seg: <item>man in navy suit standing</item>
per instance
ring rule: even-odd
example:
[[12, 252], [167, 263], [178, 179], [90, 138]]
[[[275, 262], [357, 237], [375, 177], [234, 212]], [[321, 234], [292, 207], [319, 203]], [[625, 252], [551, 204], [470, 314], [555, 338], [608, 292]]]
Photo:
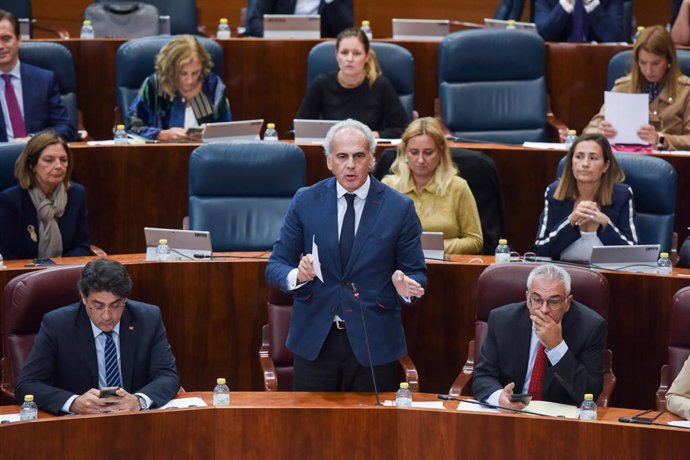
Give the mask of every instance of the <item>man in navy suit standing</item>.
[[374, 165], [375, 140], [370, 128], [355, 120], [344, 120], [330, 129], [324, 143], [327, 165], [334, 177], [298, 191], [292, 201], [267, 266], [266, 275], [269, 284], [292, 294], [294, 298], [292, 317], [286, 345], [294, 354], [294, 390], [299, 391], [373, 391], [364, 327], [367, 329], [371, 360], [379, 390], [390, 391], [398, 387], [400, 371], [397, 360], [407, 352], [400, 310], [424, 295], [427, 278], [420, 238], [422, 230], [412, 201], [368, 175]]
[[18, 20], [14, 14], [0, 10], [0, 112], [0, 142], [17, 141], [26, 141], [31, 135], [43, 130], [52, 130], [68, 142], [75, 138], [75, 128], [70, 122], [68, 114], [61, 100], [58, 84], [53, 72], [20, 62], [18, 54], [21, 43]]
[[[115, 260], [97, 259], [87, 264], [82, 272], [78, 285], [82, 301], [44, 314], [39, 332], [17, 382], [16, 393], [19, 402], [23, 401], [25, 395], [32, 394], [40, 409], [55, 413], [90, 414], [119, 411], [136, 411], [161, 406], [174, 397], [181, 385], [159, 307], [127, 299], [131, 291], [132, 281], [125, 267]], [[99, 388], [118, 387], [114, 396], [101, 397]]]

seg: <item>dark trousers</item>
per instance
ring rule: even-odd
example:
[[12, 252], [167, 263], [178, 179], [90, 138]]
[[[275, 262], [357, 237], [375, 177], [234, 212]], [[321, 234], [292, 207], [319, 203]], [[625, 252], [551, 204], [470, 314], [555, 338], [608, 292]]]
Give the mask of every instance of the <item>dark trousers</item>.
[[[294, 391], [337, 391], [370, 392], [374, 391], [370, 367], [359, 364], [352, 351], [345, 329], [339, 329], [334, 325], [330, 331], [319, 355], [315, 361], [309, 361], [296, 355], [293, 362], [294, 366], [293, 387]], [[395, 362], [374, 366], [374, 370], [378, 391], [396, 391], [399, 386], [401, 375], [400, 363]]]

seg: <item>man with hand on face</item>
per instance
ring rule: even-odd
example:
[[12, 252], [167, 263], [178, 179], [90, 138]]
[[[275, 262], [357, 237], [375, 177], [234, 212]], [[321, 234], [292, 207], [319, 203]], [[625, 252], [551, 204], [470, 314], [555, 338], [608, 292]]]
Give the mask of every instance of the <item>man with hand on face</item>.
[[527, 281], [526, 301], [511, 304], [492, 310], [489, 316], [487, 336], [483, 344], [473, 376], [472, 391], [478, 400], [503, 407], [522, 409], [526, 406], [521, 402], [510, 402], [511, 396], [518, 393], [530, 393], [533, 400], [542, 400], [578, 406], [586, 393], [593, 393], [595, 401], [603, 388], [603, 355], [607, 334], [607, 322], [597, 313], [572, 299], [570, 275], [561, 267], [551, 264], [544, 264], [532, 270]]
[[[78, 283], [81, 298], [80, 302], [49, 312], [44, 317], [30, 354], [20, 374], [16, 388], [17, 399], [22, 402], [25, 395], [32, 394], [39, 408], [55, 414], [63, 413], [82, 414], [143, 410], [163, 405], [175, 396], [180, 387], [175, 362], [158, 307], [126, 299], [131, 291], [132, 281], [125, 267], [118, 262], [106, 259], [96, 259], [85, 266]], [[113, 396], [101, 397], [99, 388], [118, 387]]]
[[[406, 354], [405, 337], [401, 321], [401, 308], [424, 295], [427, 277], [420, 237], [422, 230], [412, 200], [382, 184], [369, 174], [374, 164], [375, 139], [368, 126], [348, 118], [329, 129], [324, 143], [327, 165], [334, 177], [298, 191], [292, 201], [266, 269], [267, 282], [294, 296], [292, 316], [286, 346], [295, 354], [293, 386], [295, 391], [373, 391], [367, 347], [370, 351], [378, 390], [393, 391], [398, 387], [400, 374], [398, 359]], [[315, 261], [317, 252], [323, 279], [316, 278]], [[364, 333], [368, 332], [368, 346]]]

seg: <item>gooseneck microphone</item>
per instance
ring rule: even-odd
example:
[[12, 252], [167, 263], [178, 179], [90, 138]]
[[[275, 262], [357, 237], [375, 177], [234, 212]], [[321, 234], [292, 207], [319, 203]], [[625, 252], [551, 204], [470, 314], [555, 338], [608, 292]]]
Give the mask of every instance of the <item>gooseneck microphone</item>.
[[652, 425], [667, 426], [665, 423], [660, 423], [654, 421], [667, 411], [664, 410], [660, 411], [656, 416], [652, 417], [645, 417], [643, 416], [649, 413], [654, 411], [652, 410], [647, 410], [630, 417], [618, 417], [618, 422], [626, 423]]
[[366, 347], [368, 355], [370, 369], [373, 383], [376, 400], [376, 406], [382, 406], [380, 399], [380, 395], [377, 386], [373, 365], [371, 354], [371, 350], [368, 338], [367, 329], [364, 315], [362, 306], [360, 300], [360, 294], [357, 288], [355, 283], [350, 283], [351, 288], [360, 310], [364, 334]]
[[545, 417], [564, 418], [563, 416], [557, 416], [530, 411], [523, 409], [517, 409], [515, 408], [497, 405], [475, 400], [457, 398], [446, 394], [438, 394], [438, 399], [445, 400], [449, 400], [463, 402], [477, 405], [493, 409], [498, 409], [512, 412], [517, 413], [521, 413]]

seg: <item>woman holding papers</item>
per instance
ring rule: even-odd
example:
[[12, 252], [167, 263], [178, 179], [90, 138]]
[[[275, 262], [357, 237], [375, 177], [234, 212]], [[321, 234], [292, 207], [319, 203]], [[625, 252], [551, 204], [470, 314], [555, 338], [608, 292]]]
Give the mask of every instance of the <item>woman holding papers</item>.
[[321, 74], [310, 85], [295, 118], [304, 119], [342, 120], [352, 118], [367, 125], [377, 138], [399, 138], [408, 122], [408, 117], [391, 82], [381, 72], [374, 51], [370, 49], [370, 44], [366, 35], [358, 28], [349, 28], [340, 33], [336, 40], [336, 54], [339, 70]]
[[209, 54], [196, 38], [190, 35], [180, 35], [169, 41], [156, 56], [155, 72], [144, 81], [135, 99], [129, 109], [130, 125], [128, 129], [146, 138], [162, 140], [192, 140], [195, 136], [188, 131], [206, 123], [231, 121], [231, 117], [226, 86], [218, 76], [211, 72], [213, 63]]
[[[637, 132], [638, 137], [659, 150], [681, 150], [690, 149], [690, 78], [682, 74], [678, 66], [675, 48], [669, 32], [662, 26], [657, 25], [645, 29], [637, 40], [633, 50], [633, 61], [631, 73], [617, 80], [612, 91], [626, 93], [647, 93], [649, 97], [649, 124], [641, 126]], [[603, 105], [600, 111], [585, 128], [584, 133], [598, 132], [611, 139], [617, 135], [616, 127], [605, 119], [605, 108]]]
[[466, 181], [458, 176], [458, 171], [453, 161], [441, 126], [435, 118], [427, 117], [414, 120], [402, 135], [402, 140], [398, 147], [397, 156], [391, 167], [393, 174], [383, 178], [383, 183], [410, 197], [413, 201], [424, 231], [444, 232], [444, 252], [451, 254], [478, 254], [484, 245], [479, 215], [474, 197]]
[[0, 192], [0, 253], [7, 259], [45, 258], [67, 256], [87, 256], [90, 251], [90, 242], [85, 191], [83, 186], [70, 181], [73, 164], [73, 158], [69, 147], [61, 137], [50, 131], [44, 131], [32, 137], [15, 163], [15, 175], [19, 184]]
[[609, 143], [603, 135], [595, 133], [581, 135], [573, 144], [568, 153], [561, 177], [546, 188], [544, 208], [540, 217], [539, 226], [535, 244], [535, 252], [540, 256], [548, 256], [555, 260], [576, 261], [590, 261], [592, 246], [613, 245], [633, 245], [638, 243], [635, 220], [635, 211], [632, 191], [629, 186], [621, 183], [626, 177], [612, 153]]

